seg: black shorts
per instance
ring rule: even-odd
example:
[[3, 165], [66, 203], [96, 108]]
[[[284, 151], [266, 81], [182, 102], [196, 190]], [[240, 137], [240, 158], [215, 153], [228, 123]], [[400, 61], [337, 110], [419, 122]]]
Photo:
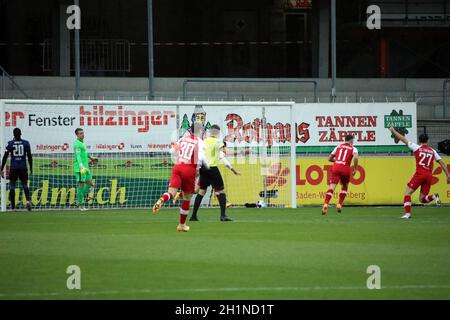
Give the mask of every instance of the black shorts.
[[219, 167], [210, 167], [210, 169], [208, 170], [201, 169], [200, 172], [200, 189], [206, 190], [209, 185], [210, 185], [216, 190], [220, 190], [224, 189], [224, 183], [220, 172], [218, 168]]
[[28, 180], [28, 173], [27, 168], [11, 168], [9, 174], [10, 184], [15, 184], [19, 178], [21, 182], [23, 183], [21, 184], [26, 184]]

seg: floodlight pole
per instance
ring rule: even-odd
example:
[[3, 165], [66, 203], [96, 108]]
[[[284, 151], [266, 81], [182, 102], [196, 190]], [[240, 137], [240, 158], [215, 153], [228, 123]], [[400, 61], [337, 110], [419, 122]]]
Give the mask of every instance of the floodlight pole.
[[[79, 32], [80, 32], [79, 28], [75, 28], [74, 32], [75, 38], [74, 37], [75, 55], [75, 92], [74, 99], [78, 101], [80, 94], [80, 36]], [[79, 8], [79, 0], [74, 0], [74, 5], [78, 6]]]
[[148, 99], [153, 101], [154, 97], [154, 90], [153, 86], [154, 82], [154, 66], [153, 43], [153, 8], [152, 3], [153, 5], [153, 0], [147, 0], [147, 9], [148, 31], [148, 86], [149, 84], [148, 93]]
[[336, 0], [331, 0], [331, 53], [332, 75], [332, 79], [331, 98], [331, 102], [335, 102], [336, 98]]

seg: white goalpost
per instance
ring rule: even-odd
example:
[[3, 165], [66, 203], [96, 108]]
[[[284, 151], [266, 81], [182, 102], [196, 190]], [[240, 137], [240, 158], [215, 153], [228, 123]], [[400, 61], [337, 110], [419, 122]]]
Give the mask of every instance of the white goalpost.
[[[0, 100], [0, 147], [3, 156], [7, 142], [13, 139], [12, 131], [16, 126], [22, 130], [22, 138], [30, 142], [33, 159], [33, 173], [30, 177], [29, 184], [33, 209], [48, 210], [74, 209], [76, 205], [76, 180], [73, 172], [75, 128], [83, 128], [85, 132], [85, 143], [89, 153], [98, 158], [99, 162], [91, 162], [90, 166], [95, 184], [87, 203], [90, 208], [149, 208], [167, 188], [173, 164], [169, 151], [171, 143], [186, 133], [194, 122], [201, 122], [206, 132], [211, 125], [216, 124], [221, 127], [221, 137], [226, 143], [227, 159], [242, 176], [235, 176], [224, 164], [219, 167], [225, 182], [225, 188], [229, 202], [236, 206], [244, 206], [262, 200], [272, 207], [296, 207], [296, 126], [294, 118], [294, 102], [223, 102], [201, 101], [112, 101]], [[1, 181], [1, 211], [6, 211], [9, 206], [9, 160], [3, 172], [5, 177]], [[16, 208], [25, 209], [25, 198], [19, 182], [15, 194]], [[203, 206], [218, 206], [216, 198], [204, 196]]]

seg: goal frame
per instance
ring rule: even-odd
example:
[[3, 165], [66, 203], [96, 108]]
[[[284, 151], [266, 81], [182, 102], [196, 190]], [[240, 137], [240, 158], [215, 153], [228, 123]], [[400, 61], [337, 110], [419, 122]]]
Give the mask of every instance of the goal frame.
[[[202, 100], [180, 101], [182, 100], [170, 101], [161, 100], [143, 101], [113, 100], [51, 100], [5, 99], [0, 101], [0, 152], [3, 157], [5, 150], [7, 141], [7, 137], [5, 133], [6, 106], [17, 104], [44, 105], [81, 105], [86, 104], [90, 105], [97, 104], [103, 104], [116, 105], [120, 104], [129, 105], [138, 105], [145, 106], [166, 105], [176, 107], [176, 120], [179, 125], [179, 106], [186, 106], [205, 105], [214, 107], [227, 106], [231, 106], [236, 105], [236, 107], [242, 106], [255, 107], [289, 107], [289, 113], [286, 117], [291, 126], [290, 161], [290, 191], [291, 199], [290, 208], [297, 208], [296, 193], [296, 137], [294, 115], [294, 101], [280, 102], [282, 101], [212, 101]], [[0, 185], [1, 204], [0, 207], [1, 213], [7, 210], [6, 205], [7, 201], [6, 196], [6, 190], [7, 180], [2, 178]]]

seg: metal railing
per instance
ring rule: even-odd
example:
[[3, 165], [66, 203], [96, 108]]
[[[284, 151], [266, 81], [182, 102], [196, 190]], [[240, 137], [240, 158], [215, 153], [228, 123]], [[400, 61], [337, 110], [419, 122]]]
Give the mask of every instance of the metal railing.
[[277, 84], [286, 83], [295, 83], [299, 84], [302, 83], [313, 84], [314, 89], [314, 102], [317, 102], [317, 81], [313, 80], [301, 80], [279, 79], [242, 79], [238, 80], [234, 79], [233, 80], [223, 79], [187, 79], [183, 81], [183, 100], [186, 100], [188, 98], [188, 94], [187, 87], [189, 83], [229, 83], [233, 84], [234, 83], [279, 83]]
[[419, 135], [425, 133], [430, 137], [429, 145], [437, 150], [438, 143], [444, 140], [450, 139], [450, 120], [435, 120], [431, 121], [418, 121], [417, 126], [417, 134]]
[[[80, 63], [81, 71], [86, 72], [131, 72], [130, 46], [129, 41], [124, 39], [80, 39]], [[46, 39], [42, 44], [42, 55], [43, 59], [42, 70], [45, 72], [52, 71], [53, 67], [53, 45], [50, 39]], [[71, 71], [74, 71], [74, 54], [71, 55]], [[73, 43], [71, 43], [72, 53], [74, 52]]]
[[0, 65], [1, 79], [1, 98], [6, 98], [5, 93], [5, 78], [6, 78], [10, 81], [13, 86], [14, 87], [20, 91], [26, 99], [30, 98], [28, 96], [22, 88], [17, 84], [12, 76], [8, 74], [6, 70], [1, 66]]

